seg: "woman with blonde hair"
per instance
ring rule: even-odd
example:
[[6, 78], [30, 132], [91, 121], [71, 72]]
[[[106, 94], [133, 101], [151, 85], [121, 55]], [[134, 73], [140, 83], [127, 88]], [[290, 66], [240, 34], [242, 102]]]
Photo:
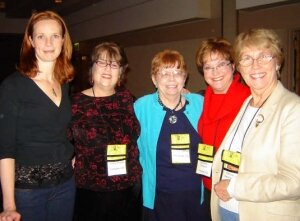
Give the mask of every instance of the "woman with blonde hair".
[[[266, 29], [252, 29], [237, 36], [234, 46], [234, 59], [237, 67], [251, 91], [251, 96], [246, 100], [224, 139], [220, 148], [224, 150], [216, 155], [220, 163], [214, 165], [212, 180], [214, 187], [212, 194], [212, 208], [213, 220], [219, 220], [218, 206], [220, 201], [224, 202], [234, 199], [239, 201], [239, 221], [263, 221], [267, 220], [278, 221], [291, 221], [300, 220], [300, 160], [300, 138], [299, 134], [300, 128], [300, 100], [298, 96], [285, 88], [278, 78], [283, 62], [283, 54], [279, 37], [274, 31]], [[225, 168], [225, 164], [229, 164], [238, 168], [237, 175], [230, 179], [224, 179], [220, 181], [220, 177], [229, 173]], [[240, 147], [241, 152], [234, 151], [236, 147]]]

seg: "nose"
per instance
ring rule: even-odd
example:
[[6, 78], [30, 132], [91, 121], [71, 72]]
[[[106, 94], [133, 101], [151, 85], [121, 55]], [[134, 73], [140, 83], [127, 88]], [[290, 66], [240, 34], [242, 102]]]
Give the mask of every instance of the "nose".
[[52, 45], [52, 38], [50, 37], [46, 37], [45, 40], [45, 44], [48, 45]]
[[255, 68], [260, 67], [260, 63], [258, 59], [254, 59], [253, 57], [253, 62], [252, 67]]
[[217, 67], [214, 67], [211, 71], [212, 74], [215, 75], [219, 72], [218, 71]]
[[108, 69], [106, 68], [111, 69], [111, 64], [109, 63], [107, 63], [105, 67], [105, 69]]

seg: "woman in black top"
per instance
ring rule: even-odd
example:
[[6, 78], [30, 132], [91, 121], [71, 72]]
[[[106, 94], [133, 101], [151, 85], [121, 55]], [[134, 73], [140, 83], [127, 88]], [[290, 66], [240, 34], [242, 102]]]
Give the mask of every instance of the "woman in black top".
[[90, 76], [92, 87], [85, 90], [72, 96], [72, 113], [71, 130], [76, 152], [75, 169], [75, 176], [77, 189], [76, 206], [76, 210], [79, 221], [85, 221], [89, 220], [98, 221], [134, 221], [139, 219], [139, 182], [141, 174], [141, 167], [138, 160], [139, 154], [136, 141], [140, 131], [139, 125], [133, 111], [134, 96], [126, 89], [119, 87], [125, 71], [127, 67], [127, 59], [123, 49], [114, 43], [105, 42], [95, 47], [92, 56], [92, 65], [90, 71]]
[[72, 47], [71, 40], [66, 25], [60, 16], [50, 11], [33, 14], [27, 25], [23, 41], [18, 72], [11, 75], [2, 83], [0, 90], [0, 169], [3, 197], [3, 204], [4, 210], [0, 215], [1, 220], [8, 220], [19, 221], [21, 216], [23, 221], [72, 221], [75, 188], [71, 162], [73, 154], [73, 146], [68, 142], [66, 133], [71, 114], [67, 83], [73, 78], [73, 68], [70, 62]]

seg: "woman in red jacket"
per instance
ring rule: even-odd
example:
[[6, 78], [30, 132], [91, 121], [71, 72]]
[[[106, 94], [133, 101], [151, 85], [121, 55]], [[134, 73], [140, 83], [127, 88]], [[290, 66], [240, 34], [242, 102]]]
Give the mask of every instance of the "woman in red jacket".
[[244, 101], [250, 94], [249, 88], [241, 82], [240, 75], [235, 71], [235, 67], [231, 53], [232, 47], [230, 43], [223, 39], [209, 39], [202, 42], [196, 54], [196, 62], [198, 69], [203, 76], [208, 86], [205, 92], [203, 112], [198, 124], [198, 130], [203, 142], [198, 151], [199, 157], [197, 173], [204, 175], [205, 199], [208, 215], [210, 217], [210, 198], [212, 185], [211, 180], [211, 171], [214, 155], [217, 151], [226, 133]]

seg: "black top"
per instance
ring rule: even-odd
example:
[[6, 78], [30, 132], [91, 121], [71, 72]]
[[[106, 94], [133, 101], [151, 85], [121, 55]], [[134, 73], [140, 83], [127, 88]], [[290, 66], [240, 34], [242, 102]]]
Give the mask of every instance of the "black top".
[[[139, 154], [136, 142], [140, 132], [140, 127], [133, 110], [133, 106], [134, 98], [130, 92], [126, 89], [121, 89], [111, 96], [105, 97], [91, 97], [79, 92], [72, 97], [72, 108], [71, 135], [74, 142], [76, 155], [75, 168], [75, 178], [77, 187], [97, 191], [111, 191], [125, 189], [139, 181], [141, 174], [141, 167], [139, 163]], [[127, 162], [127, 175], [120, 175], [108, 176], [107, 171], [107, 157], [106, 153], [108, 144], [127, 144], [127, 150], [126, 154]]]
[[71, 109], [68, 94], [68, 85], [62, 85], [62, 99], [59, 107], [44, 93], [32, 79], [23, 76], [19, 73], [14, 73], [5, 79], [0, 88], [0, 159], [7, 158], [15, 158], [18, 165], [40, 165], [60, 163], [67, 163], [73, 157], [73, 147], [67, 139], [67, 127], [71, 117]]
[[[168, 192], [174, 192], [186, 190], [200, 190], [202, 180], [200, 175], [196, 173], [197, 157], [197, 153], [198, 145], [201, 141], [200, 137], [184, 113], [186, 106], [178, 111], [173, 111], [177, 118], [177, 122], [174, 124], [169, 123], [169, 117], [173, 115], [171, 110], [165, 107], [166, 114], [163, 122], [158, 141], [157, 146], [156, 162], [157, 164], [157, 189], [161, 191]], [[171, 134], [189, 134], [190, 138], [190, 159], [191, 163], [187, 164], [172, 164], [171, 159]]]

